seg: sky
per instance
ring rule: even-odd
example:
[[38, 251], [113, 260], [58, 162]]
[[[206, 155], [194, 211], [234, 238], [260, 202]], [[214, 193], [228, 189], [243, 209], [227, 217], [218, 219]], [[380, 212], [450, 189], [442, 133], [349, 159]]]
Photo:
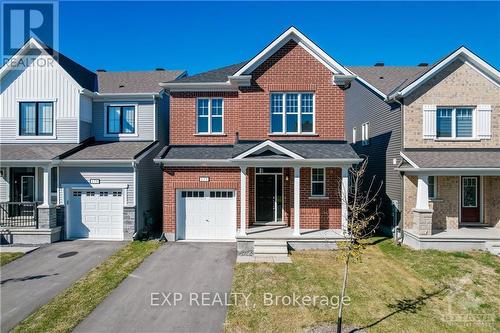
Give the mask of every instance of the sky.
[[466, 46], [498, 69], [500, 65], [500, 2], [255, 2], [104, 2], [72, 2], [62, 1], [59, 8], [60, 23], [59, 49], [63, 53], [91, 70], [104, 69], [109, 71], [150, 70], [160, 67], [167, 69], [183, 69], [193, 74], [251, 59], [291, 25], [295, 26], [342, 65], [372, 65], [379, 61], [389, 65], [416, 65], [423, 62], [433, 63], [462, 45]]

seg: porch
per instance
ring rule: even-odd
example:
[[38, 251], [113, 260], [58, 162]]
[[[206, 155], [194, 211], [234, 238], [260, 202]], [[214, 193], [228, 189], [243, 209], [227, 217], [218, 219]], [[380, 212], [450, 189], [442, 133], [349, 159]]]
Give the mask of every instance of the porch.
[[53, 242], [59, 240], [61, 227], [57, 227], [57, 209], [56, 205], [57, 197], [57, 168], [49, 165], [29, 166], [25, 163], [15, 162], [17, 163], [2, 163], [0, 170], [0, 243], [36, 244]]

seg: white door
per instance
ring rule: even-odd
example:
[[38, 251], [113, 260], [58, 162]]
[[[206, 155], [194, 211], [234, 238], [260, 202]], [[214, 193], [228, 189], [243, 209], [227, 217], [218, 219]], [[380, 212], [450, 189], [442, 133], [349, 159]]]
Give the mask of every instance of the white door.
[[109, 240], [123, 240], [123, 199], [121, 190], [108, 190], [95, 189], [91, 190], [70, 190], [68, 234], [69, 238], [85, 238]]
[[236, 199], [234, 190], [177, 190], [177, 239], [194, 240], [234, 240], [236, 233]]

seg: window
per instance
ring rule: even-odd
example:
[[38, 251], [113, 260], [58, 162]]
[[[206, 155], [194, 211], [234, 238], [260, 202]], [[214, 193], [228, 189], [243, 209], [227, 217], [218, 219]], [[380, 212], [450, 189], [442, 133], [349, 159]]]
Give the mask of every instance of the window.
[[363, 124], [362, 125], [362, 145], [368, 145], [369, 143], [369, 123], [367, 122]]
[[477, 195], [478, 189], [477, 178], [475, 177], [463, 177], [462, 180], [462, 207], [477, 207]]
[[197, 100], [197, 133], [202, 134], [223, 134], [223, 98], [201, 98]]
[[113, 106], [111, 105], [107, 107], [107, 134], [135, 134], [135, 106]]
[[355, 144], [356, 144], [357, 138], [357, 128], [355, 127], [353, 127], [352, 134], [352, 143]]
[[437, 108], [436, 117], [436, 134], [437, 138], [473, 138], [473, 108]]
[[20, 119], [19, 134], [22, 136], [53, 136], [53, 131], [54, 118], [53, 111], [53, 102], [20, 102]]
[[270, 102], [271, 114], [271, 133], [288, 134], [314, 133], [314, 94], [310, 93], [272, 93]]
[[428, 179], [428, 197], [431, 199], [433, 199], [437, 197], [437, 178], [434, 176], [429, 176]]
[[314, 196], [324, 196], [325, 194], [325, 169], [321, 168], [312, 168], [311, 171], [311, 195]]

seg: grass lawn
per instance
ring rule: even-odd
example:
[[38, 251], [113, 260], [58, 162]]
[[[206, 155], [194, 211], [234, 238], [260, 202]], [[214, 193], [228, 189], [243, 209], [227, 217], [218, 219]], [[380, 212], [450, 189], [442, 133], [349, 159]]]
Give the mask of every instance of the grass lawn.
[[[351, 264], [347, 294], [351, 299], [351, 304], [345, 307], [344, 325], [353, 328], [363, 328], [368, 332], [492, 332], [500, 330], [500, 258], [481, 252], [461, 252], [449, 253], [431, 250], [415, 251], [405, 247], [397, 247], [390, 240], [374, 239], [365, 251], [363, 262]], [[315, 306], [265, 306], [264, 293], [276, 295], [320, 295], [334, 296], [338, 295], [342, 281], [343, 265], [335, 259], [335, 251], [300, 251], [292, 254], [293, 264], [238, 264], [235, 269], [232, 292], [251, 293], [249, 307], [243, 302], [229, 307], [225, 328], [225, 332], [300, 332], [316, 326], [326, 326], [335, 324], [338, 310], [320, 303]], [[470, 320], [470, 322], [461, 322], [456, 320]]]
[[134, 241], [119, 250], [76, 282], [16, 326], [12, 332], [70, 332], [84, 319], [89, 315], [94, 308], [98, 305], [134, 270], [140, 265], [142, 261], [155, 251], [162, 244], [157, 241]]
[[18, 258], [23, 256], [23, 253], [21, 252], [4, 252], [0, 253], [0, 266], [2, 266]]

